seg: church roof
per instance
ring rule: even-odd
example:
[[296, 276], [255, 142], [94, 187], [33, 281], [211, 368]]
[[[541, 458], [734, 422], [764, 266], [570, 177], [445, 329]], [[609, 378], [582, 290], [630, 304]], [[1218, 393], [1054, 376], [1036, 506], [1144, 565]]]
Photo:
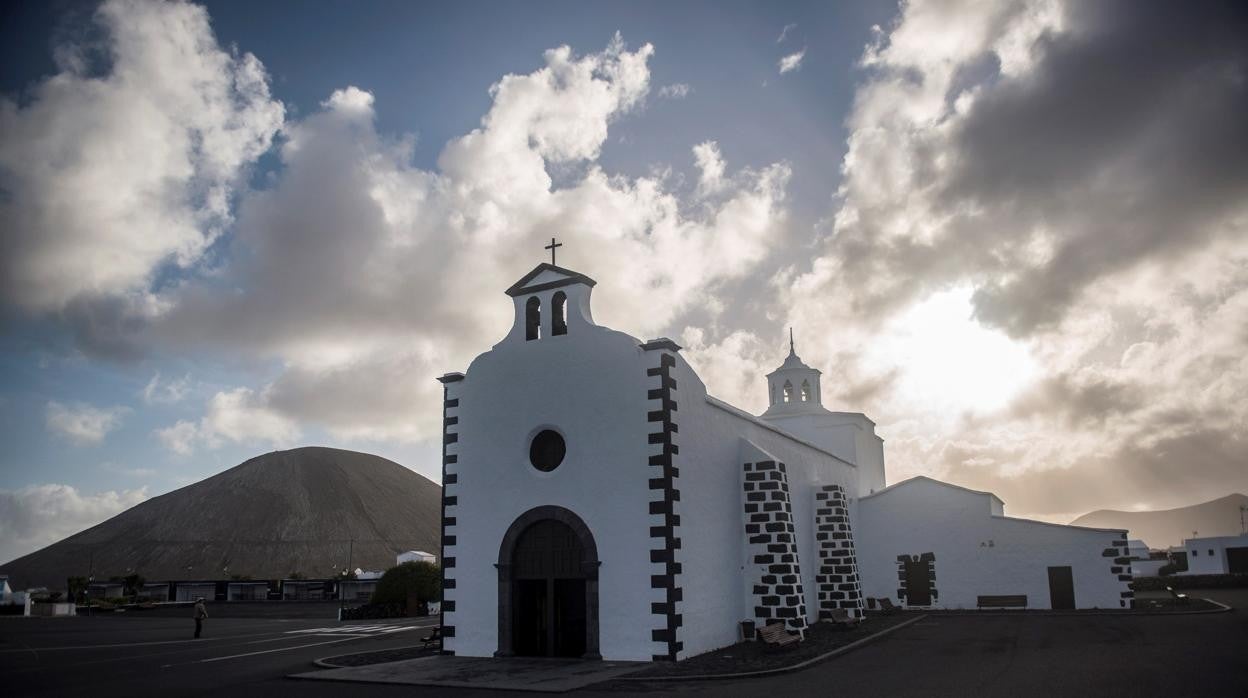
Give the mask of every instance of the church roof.
[[933, 484], [976, 495], [983, 495], [994, 499], [999, 503], [1005, 504], [997, 495], [991, 492], [977, 490], [939, 480], [923, 475], [919, 475], [900, 481], [867, 495], [862, 495], [862, 499], [879, 496], [915, 484]]
[[816, 373], [821, 373], [821, 372], [805, 364], [795, 353], [795, 345], [792, 333], [792, 329], [790, 329], [790, 352], [780, 367], [766, 375], [769, 377], [779, 372], [793, 370], [799, 370], [812, 371]]
[[579, 283], [592, 287], [596, 285], [596, 281], [580, 273], [548, 263], [541, 263], [506, 290], [507, 295], [514, 297], [521, 295]]
[[766, 430], [779, 434], [795, 443], [817, 451], [835, 460], [851, 467], [858, 468], [856, 464], [841, 457], [824, 447], [816, 444], [792, 433], [781, 426], [770, 422], [749, 413], [726, 402], [708, 394], [705, 399], [707, 403], [727, 413], [752, 423]]

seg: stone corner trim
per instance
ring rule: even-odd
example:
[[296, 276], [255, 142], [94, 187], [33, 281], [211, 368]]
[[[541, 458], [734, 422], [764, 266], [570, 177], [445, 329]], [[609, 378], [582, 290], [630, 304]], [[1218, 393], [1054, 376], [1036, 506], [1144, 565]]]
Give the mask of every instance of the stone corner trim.
[[[441, 539], [439, 563], [442, 574], [440, 624], [443, 629], [441, 634], [445, 638], [455, 638], [454, 614], [456, 607], [456, 579], [454, 575], [457, 544], [455, 532], [458, 504], [458, 455], [460, 388], [458, 384], [463, 378], [463, 374], [448, 374], [438, 380], [443, 383], [442, 493], [441, 512]], [[445, 649], [444, 654], [454, 654]]]
[[749, 615], [759, 627], [778, 621], [785, 623], [788, 629], [804, 636], [807, 624], [804, 588], [802, 583], [786, 468], [782, 461], [743, 462], [742, 493], [746, 559], [752, 584], [751, 597], [753, 608]]
[[851, 617], [860, 618], [864, 616], [864, 605], [852, 531], [845, 492], [842, 486], [833, 484], [824, 486], [815, 492], [815, 532], [819, 561], [819, 567], [815, 580], [818, 587], [819, 615], [820, 620], [831, 618], [834, 609], [845, 609]]
[[658, 357], [658, 366], [646, 369], [650, 384], [647, 395], [649, 406], [646, 420], [652, 426], [647, 438], [651, 451], [648, 461], [649, 475], [648, 484], [651, 495], [649, 506], [651, 548], [650, 563], [661, 565], [662, 572], [651, 575], [651, 588], [662, 591], [662, 601], [651, 603], [651, 613], [655, 624], [650, 638], [662, 648], [651, 657], [656, 661], [676, 661], [684, 648], [678, 636], [684, 621], [679, 607], [684, 599], [680, 580], [682, 565], [676, 558], [681, 545], [679, 536], [680, 516], [678, 512], [680, 493], [678, 486], [679, 469], [676, 464], [679, 448], [675, 441], [678, 428], [675, 417], [677, 403], [674, 397], [678, 382], [670, 374], [676, 363], [670, 347], [641, 345], [647, 349], [653, 348], [665, 350]]

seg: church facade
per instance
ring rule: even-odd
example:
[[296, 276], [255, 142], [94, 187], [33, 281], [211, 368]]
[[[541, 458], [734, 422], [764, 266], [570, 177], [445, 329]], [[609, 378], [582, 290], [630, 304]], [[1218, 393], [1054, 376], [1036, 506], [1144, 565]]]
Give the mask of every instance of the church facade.
[[1005, 517], [1000, 499], [923, 477], [887, 486], [882, 441], [867, 416], [823, 408], [819, 372], [801, 362], [792, 344], [783, 365], [767, 376], [770, 408], [758, 417], [708, 395], [701, 380], [668, 338], [644, 342], [594, 323], [589, 305], [594, 280], [568, 269], [542, 263], [506, 291], [516, 307], [511, 332], [462, 372], [443, 375], [443, 649], [464, 656], [574, 656], [620, 660], [678, 660], [739, 641], [740, 622], [783, 623], [799, 634], [837, 608], [859, 616], [871, 596], [914, 608], [974, 608], [980, 595], [1026, 595], [1029, 608], [1121, 608], [1130, 604], [1125, 531], [1060, 526]]

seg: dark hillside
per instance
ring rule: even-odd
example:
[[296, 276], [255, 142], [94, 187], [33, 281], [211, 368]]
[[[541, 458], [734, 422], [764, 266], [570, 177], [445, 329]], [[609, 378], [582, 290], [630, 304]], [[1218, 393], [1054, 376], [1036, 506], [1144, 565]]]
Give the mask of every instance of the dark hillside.
[[140, 504], [100, 524], [40, 550], [0, 566], [0, 574], [9, 574], [14, 589], [36, 586], [63, 587], [69, 575], [87, 575], [92, 566], [97, 580], [134, 571], [149, 580], [220, 579], [242, 574], [257, 579], [282, 578], [295, 571], [312, 578], [329, 576], [348, 565], [348, 541], [354, 537], [350, 566], [381, 570], [393, 566], [397, 552], [413, 549], [439, 552], [441, 487], [393, 461], [369, 454], [321, 447], [308, 447], [260, 455], [224, 472]]

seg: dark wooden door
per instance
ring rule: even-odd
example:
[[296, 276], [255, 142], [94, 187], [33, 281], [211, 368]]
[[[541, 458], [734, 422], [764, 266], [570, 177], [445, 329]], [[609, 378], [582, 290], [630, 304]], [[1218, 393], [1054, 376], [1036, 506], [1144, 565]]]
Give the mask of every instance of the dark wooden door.
[[1051, 606], [1052, 609], [1075, 609], [1075, 601], [1072, 568], [1068, 566], [1059, 566], [1057, 567], [1048, 567], [1048, 576]]
[[907, 560], [905, 564], [906, 592], [907, 606], [931, 606], [931, 598], [929, 582], [931, 565], [930, 561], [921, 561]]
[[521, 534], [513, 553], [513, 647], [516, 655], [579, 657], [585, 653], [587, 636], [586, 585], [583, 567], [584, 552], [579, 539], [571, 528], [559, 521], [545, 520], [532, 525]]
[[1248, 547], [1238, 547], [1236, 548], [1226, 548], [1227, 568], [1228, 573], [1237, 574], [1248, 574]]
[[513, 647], [516, 654], [522, 656], [547, 656], [549, 635], [547, 606], [548, 596], [546, 579], [523, 579], [514, 581], [513, 602], [515, 616], [513, 626], [514, 630]]

